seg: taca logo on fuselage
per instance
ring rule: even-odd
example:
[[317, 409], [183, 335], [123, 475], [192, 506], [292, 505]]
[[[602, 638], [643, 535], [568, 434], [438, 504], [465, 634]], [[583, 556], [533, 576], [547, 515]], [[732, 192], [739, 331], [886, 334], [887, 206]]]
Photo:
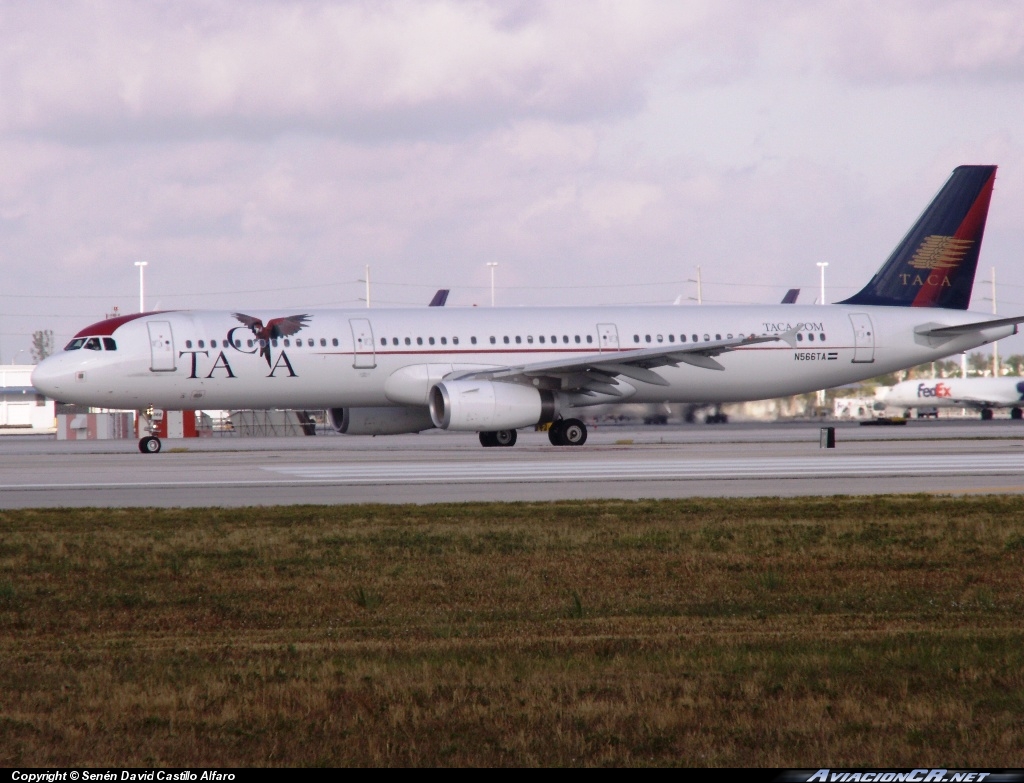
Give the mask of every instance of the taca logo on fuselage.
[[[228, 348], [246, 354], [258, 354], [265, 359], [270, 370], [268, 377], [275, 377], [278, 370], [286, 370], [289, 377], [298, 377], [284, 349], [273, 359], [272, 350], [277, 344], [277, 340], [297, 334], [313, 317], [307, 314], [301, 314], [272, 319], [265, 324], [261, 319], [242, 313], [232, 313], [232, 316], [245, 325], [228, 330], [225, 341]], [[225, 353], [222, 349], [218, 354], [209, 372], [204, 378], [211, 379], [219, 368], [228, 379], [236, 376]], [[191, 360], [190, 379], [198, 379], [198, 355], [209, 357], [209, 349], [191, 349], [179, 351], [179, 358], [189, 354]], [[235, 337], [235, 332], [240, 329], [248, 329], [254, 336], [251, 349], [242, 348], [241, 340]]]

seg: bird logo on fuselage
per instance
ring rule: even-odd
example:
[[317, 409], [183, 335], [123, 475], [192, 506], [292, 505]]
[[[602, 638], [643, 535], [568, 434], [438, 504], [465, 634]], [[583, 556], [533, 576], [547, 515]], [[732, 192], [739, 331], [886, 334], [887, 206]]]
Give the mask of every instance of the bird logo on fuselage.
[[260, 355], [264, 357], [269, 368], [272, 364], [270, 349], [274, 340], [294, 335], [307, 325], [312, 316], [305, 314], [301, 314], [272, 319], [265, 324], [261, 319], [241, 313], [232, 313], [233, 317], [246, 326], [256, 337]]

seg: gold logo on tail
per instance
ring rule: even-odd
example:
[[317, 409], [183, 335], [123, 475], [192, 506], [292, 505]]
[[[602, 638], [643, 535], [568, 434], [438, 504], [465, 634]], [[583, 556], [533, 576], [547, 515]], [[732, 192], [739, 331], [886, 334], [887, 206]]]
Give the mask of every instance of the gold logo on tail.
[[932, 235], [925, 238], [909, 263], [914, 268], [925, 270], [951, 269], [958, 266], [974, 241], [946, 236]]

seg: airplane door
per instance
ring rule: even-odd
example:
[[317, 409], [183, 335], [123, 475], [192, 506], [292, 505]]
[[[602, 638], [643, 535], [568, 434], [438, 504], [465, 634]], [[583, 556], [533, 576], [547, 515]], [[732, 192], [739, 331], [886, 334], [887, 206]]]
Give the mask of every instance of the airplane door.
[[147, 325], [149, 333], [151, 353], [151, 372], [172, 372], [176, 370], [175, 354], [171, 324], [166, 321], [149, 321]]
[[375, 368], [375, 347], [371, 324], [368, 319], [349, 319], [353, 337], [354, 353], [354, 360], [353, 367], [359, 369], [370, 369]]
[[619, 342], [616, 324], [597, 324], [599, 343], [599, 351], [615, 351], [619, 349]]
[[875, 341], [872, 322], [868, 314], [864, 313], [854, 313], [849, 316], [852, 323], [854, 335], [854, 356], [851, 362], [858, 363], [872, 363], [874, 358]]

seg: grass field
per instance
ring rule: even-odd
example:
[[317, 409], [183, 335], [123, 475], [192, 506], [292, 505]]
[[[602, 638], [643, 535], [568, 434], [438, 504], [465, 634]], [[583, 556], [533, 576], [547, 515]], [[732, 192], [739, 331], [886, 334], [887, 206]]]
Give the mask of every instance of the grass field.
[[307, 507], [230, 510], [51, 510], [0, 512], [0, 765], [427, 765], [1024, 766], [1024, 514], [1019, 497], [898, 497], [857, 498]]

